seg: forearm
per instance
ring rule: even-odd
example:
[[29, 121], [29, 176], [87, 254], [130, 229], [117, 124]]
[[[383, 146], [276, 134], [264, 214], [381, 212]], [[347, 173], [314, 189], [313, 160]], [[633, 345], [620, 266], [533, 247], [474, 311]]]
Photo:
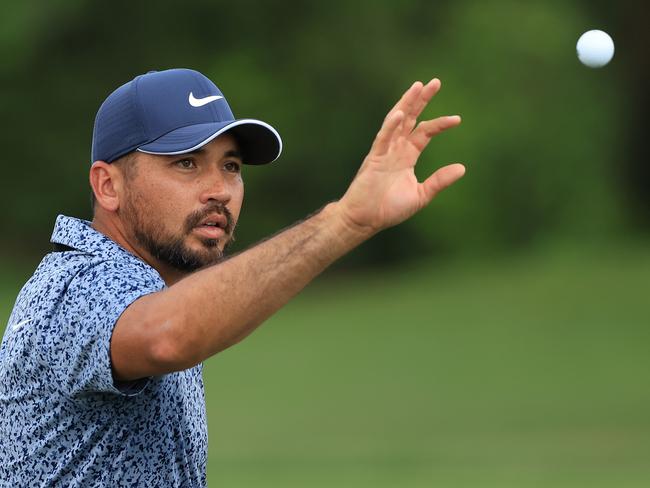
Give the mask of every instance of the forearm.
[[[362, 241], [361, 235], [344, 225], [336, 216], [332, 205], [328, 205], [323, 210], [301, 223], [216, 266], [204, 270], [189, 277], [167, 290], [172, 303], [184, 300], [181, 323], [192, 329], [192, 334], [197, 340], [197, 344], [189, 344], [188, 350], [199, 350], [197, 359], [201, 360], [222, 350], [244, 337], [285, 304], [328, 266]], [[185, 335], [187, 331], [181, 330], [180, 334]]]
[[[159, 293], [146, 297], [131, 311], [132, 319], [147, 317], [142, 326], [152, 337], [150, 341], [159, 350], [152, 352], [155, 358], [164, 358], [159, 365], [152, 364], [152, 368], [161, 370], [148, 375], [188, 368], [241, 340], [304, 288], [311, 280], [336, 260], [369, 237], [366, 233], [343, 221], [336, 212], [336, 204], [330, 204], [314, 216], [223, 262], [195, 273]], [[147, 367], [134, 358], [134, 371]], [[119, 376], [127, 378], [137, 376], [124, 369]]]

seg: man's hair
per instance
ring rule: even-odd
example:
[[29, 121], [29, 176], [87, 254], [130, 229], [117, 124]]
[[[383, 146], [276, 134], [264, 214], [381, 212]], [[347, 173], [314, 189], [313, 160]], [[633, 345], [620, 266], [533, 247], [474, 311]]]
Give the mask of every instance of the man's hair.
[[[137, 151], [132, 151], [114, 161], [109, 164], [115, 165], [121, 170], [124, 175], [126, 180], [128, 181], [134, 178], [137, 173]], [[91, 188], [90, 196], [91, 200], [91, 209], [94, 214], [96, 199], [93, 189]]]

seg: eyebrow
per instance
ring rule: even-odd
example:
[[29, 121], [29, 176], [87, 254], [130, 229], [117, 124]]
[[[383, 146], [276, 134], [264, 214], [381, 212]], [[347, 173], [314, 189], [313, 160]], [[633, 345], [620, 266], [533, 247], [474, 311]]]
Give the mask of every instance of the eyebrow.
[[229, 150], [224, 153], [224, 157], [230, 157], [237, 158], [241, 160], [243, 160], [242, 154], [240, 151], [236, 150]]
[[[231, 157], [236, 158], [243, 160], [242, 153], [238, 150], [236, 150], [232, 149], [234, 150], [229, 150], [224, 153], [222, 157], [225, 158]], [[199, 155], [205, 153], [205, 149], [202, 147], [188, 153], [183, 154], [187, 156]]]

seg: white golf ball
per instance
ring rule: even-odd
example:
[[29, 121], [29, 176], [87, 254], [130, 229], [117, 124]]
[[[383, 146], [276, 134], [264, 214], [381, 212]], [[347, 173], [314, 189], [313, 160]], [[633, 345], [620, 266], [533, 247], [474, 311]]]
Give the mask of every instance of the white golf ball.
[[577, 55], [580, 61], [585, 65], [592, 68], [597, 68], [602, 67], [609, 63], [614, 54], [614, 43], [612, 39], [606, 32], [599, 30], [590, 30], [581, 35], [577, 43]]

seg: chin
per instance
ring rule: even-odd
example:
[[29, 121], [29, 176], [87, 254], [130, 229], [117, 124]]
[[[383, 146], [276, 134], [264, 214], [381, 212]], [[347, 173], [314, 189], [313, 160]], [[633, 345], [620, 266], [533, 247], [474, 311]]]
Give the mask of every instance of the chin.
[[200, 239], [201, 247], [201, 249], [206, 249], [206, 248], [211, 250], [217, 248], [221, 250], [220, 241], [219, 239]]
[[193, 243], [187, 246], [187, 250], [204, 258], [203, 261], [210, 261], [211, 264], [223, 257], [224, 250], [227, 246], [227, 243], [224, 243], [222, 239], [199, 239], [199, 243]]

